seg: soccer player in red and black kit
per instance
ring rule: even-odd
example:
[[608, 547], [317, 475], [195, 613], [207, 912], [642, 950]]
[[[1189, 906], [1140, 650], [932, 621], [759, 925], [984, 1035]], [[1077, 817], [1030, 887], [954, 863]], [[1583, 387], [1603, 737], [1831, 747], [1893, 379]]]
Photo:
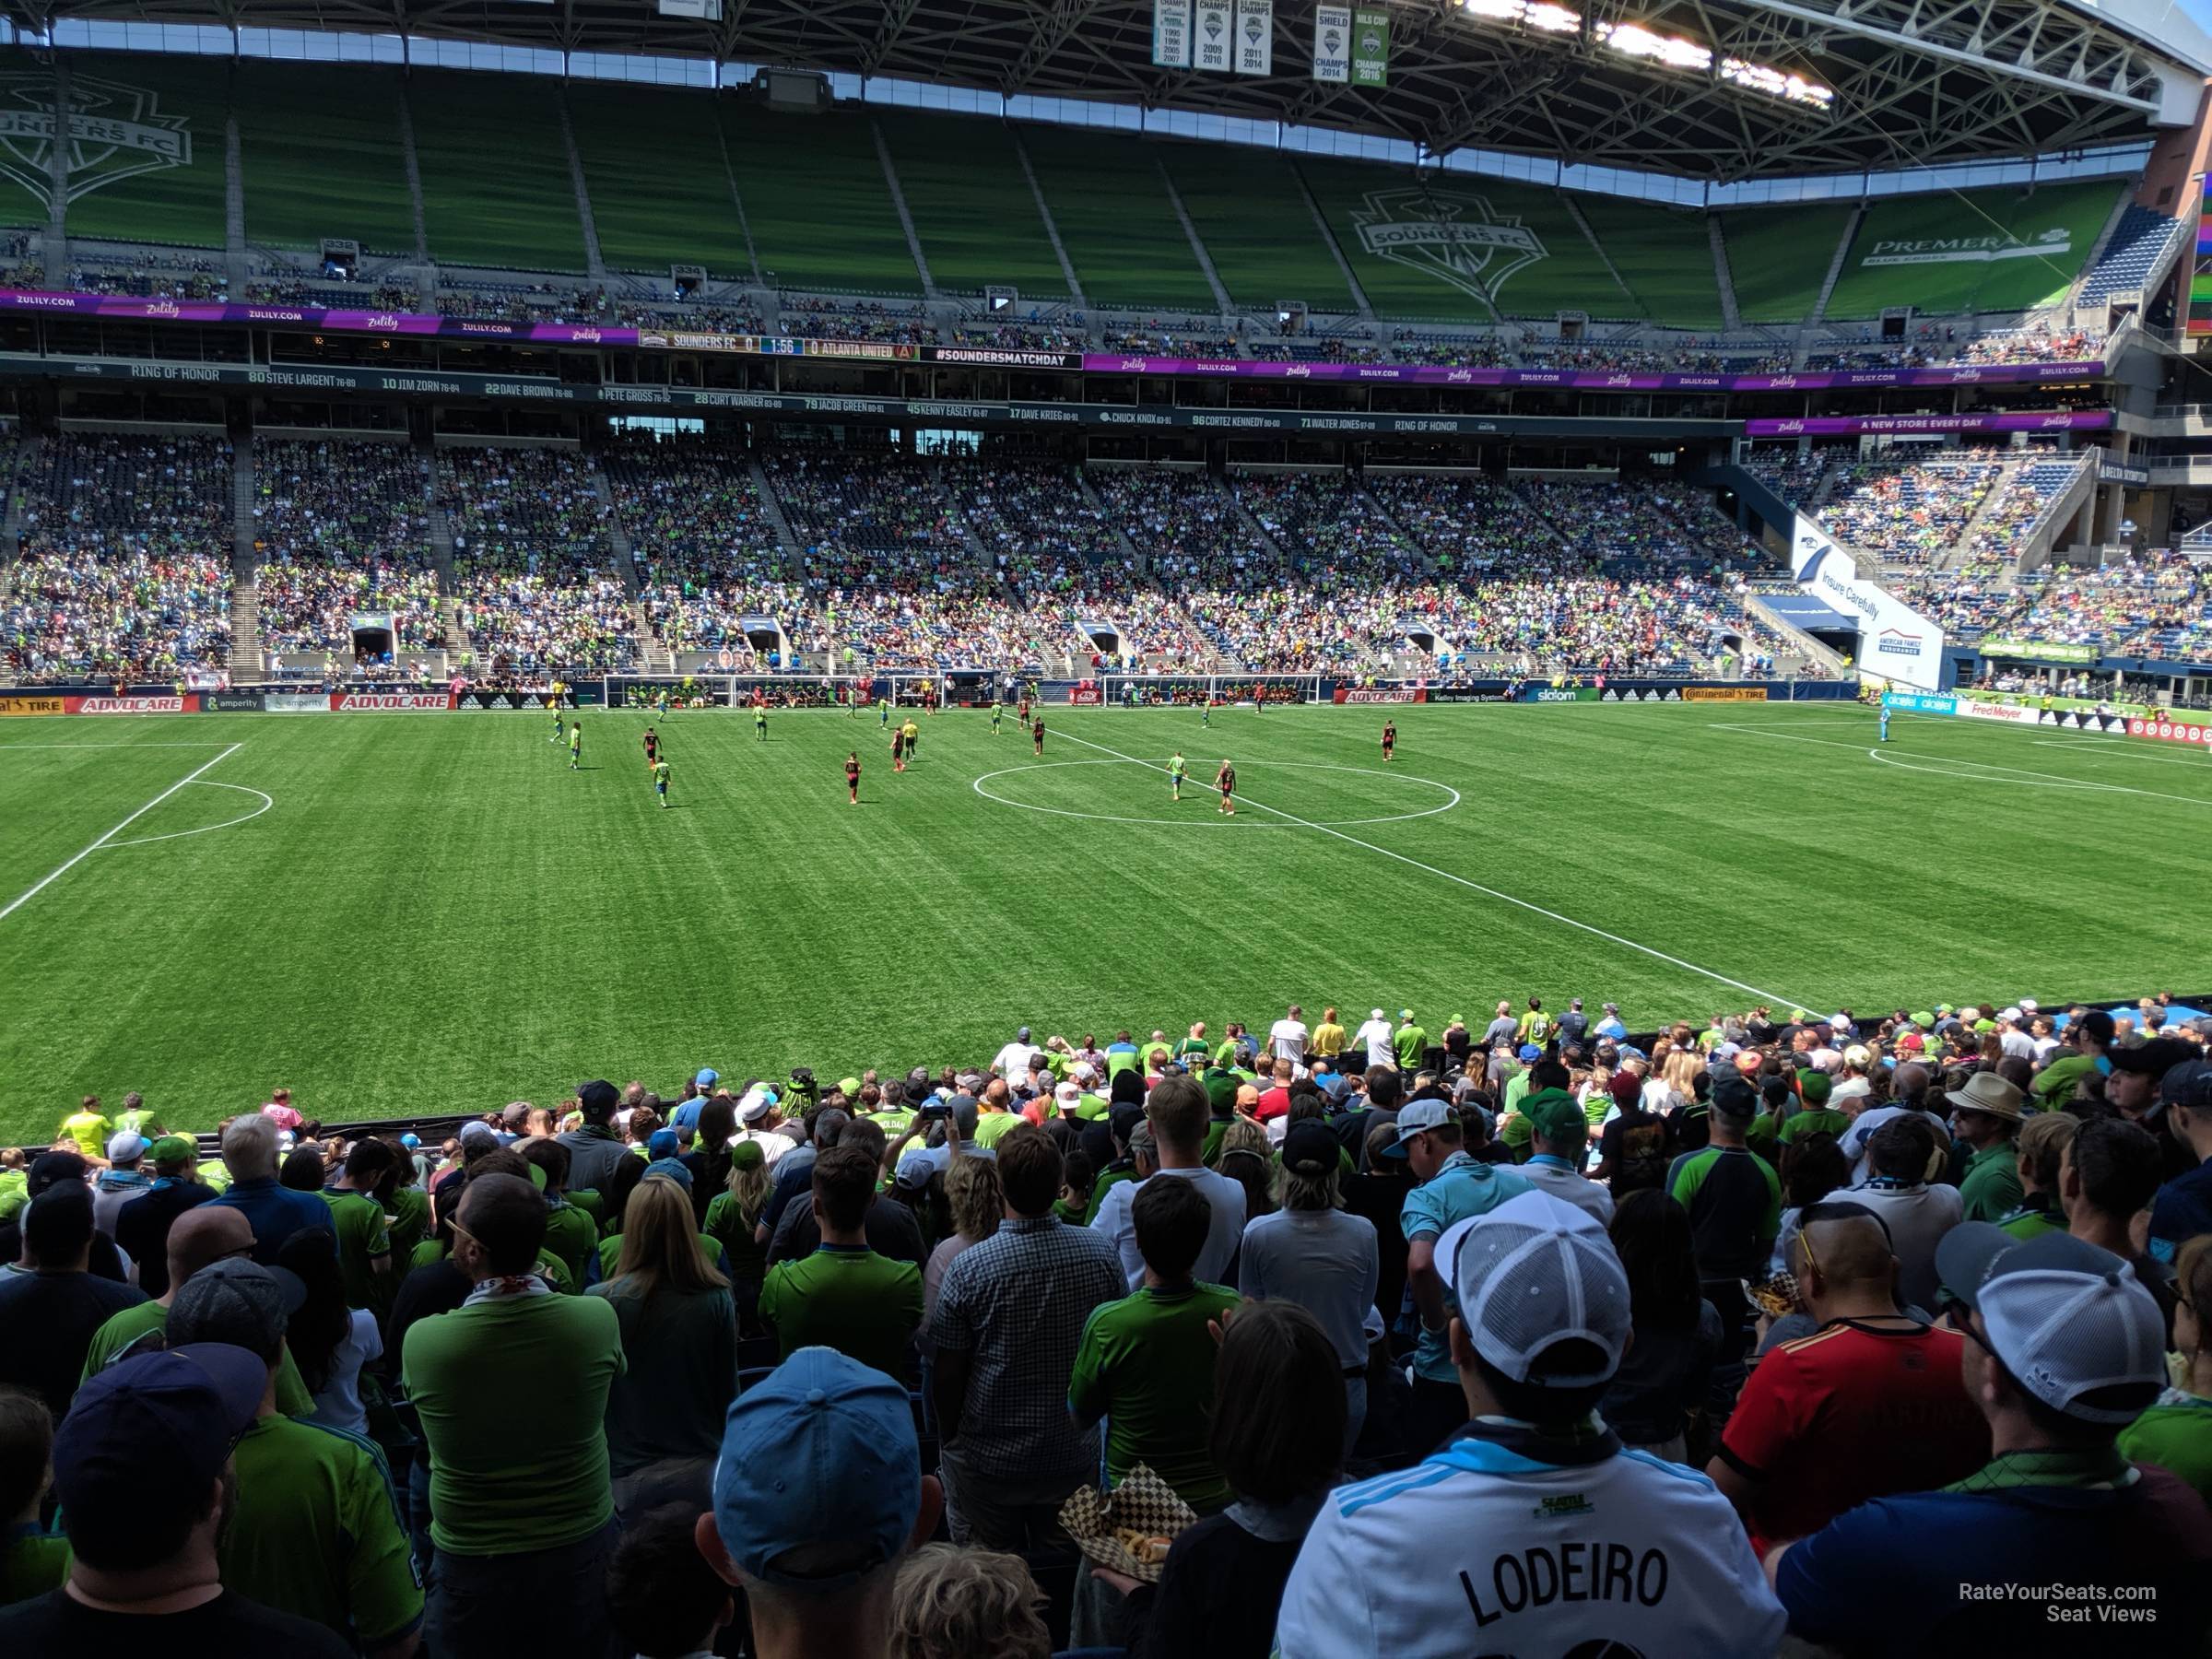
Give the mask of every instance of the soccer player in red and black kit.
[[643, 733], [641, 741], [644, 753], [648, 765], [649, 772], [658, 759], [658, 739], [654, 729], [649, 725]]
[[1026, 724], [1030, 720], [1030, 702], [1029, 695], [1025, 688], [1020, 694], [1018, 705], [1018, 721]]
[[1218, 769], [1215, 782], [1220, 794], [1219, 811], [1225, 815], [1233, 816], [1235, 812], [1233, 802], [1236, 776], [1233, 766], [1229, 759], [1225, 758]]
[[1386, 720], [1382, 735], [1382, 757], [1387, 763], [1393, 759], [1396, 736], [1394, 721]]
[[905, 738], [902, 727], [893, 729], [891, 750], [895, 771], [903, 772], [905, 769]]
[[1041, 757], [1043, 750], [1045, 724], [1041, 709], [1031, 724], [1035, 756]]
[[849, 804], [857, 805], [857, 794], [862, 771], [856, 750], [849, 753], [844, 768], [849, 794]]

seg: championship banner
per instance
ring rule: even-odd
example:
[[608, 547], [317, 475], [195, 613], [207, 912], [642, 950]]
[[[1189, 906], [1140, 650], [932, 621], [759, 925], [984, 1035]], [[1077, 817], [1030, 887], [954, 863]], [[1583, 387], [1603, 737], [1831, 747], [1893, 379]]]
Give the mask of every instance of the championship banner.
[[1235, 0], [1236, 21], [1235, 67], [1238, 74], [1248, 76], [1266, 76], [1272, 71], [1273, 0]]
[[1359, 7], [1355, 10], [1353, 41], [1351, 52], [1351, 83], [1360, 87], [1382, 88], [1387, 85], [1387, 65], [1390, 38], [1390, 23], [1387, 12], [1379, 7]]
[[1316, 7], [1312, 77], [1319, 82], [1345, 83], [1349, 81], [1352, 15], [1350, 6], [1324, 5]]
[[1769, 691], [1765, 686], [1747, 687], [1688, 688], [1683, 690], [1683, 700], [1696, 702], [1763, 702], [1769, 700]]
[[1231, 0], [1195, 0], [1192, 66], [1202, 71], [1226, 74], [1231, 70], [1234, 57], [1235, 31]]
[[396, 712], [449, 711], [454, 704], [451, 691], [413, 691], [409, 692], [341, 692], [329, 694], [329, 707], [334, 712]]
[[65, 699], [65, 712], [71, 714], [134, 714], [178, 713], [197, 711], [199, 699], [196, 694], [173, 695], [72, 696]]
[[60, 696], [0, 697], [0, 717], [18, 717], [60, 715], [68, 712], [66, 698]]
[[1152, 54], [1151, 62], [1156, 67], [1188, 68], [1191, 64], [1191, 0], [1155, 0]]
[[1332, 700], [1338, 705], [1404, 704], [1425, 702], [1428, 695], [1425, 689], [1408, 688], [1357, 688], [1339, 686], [1333, 690]]

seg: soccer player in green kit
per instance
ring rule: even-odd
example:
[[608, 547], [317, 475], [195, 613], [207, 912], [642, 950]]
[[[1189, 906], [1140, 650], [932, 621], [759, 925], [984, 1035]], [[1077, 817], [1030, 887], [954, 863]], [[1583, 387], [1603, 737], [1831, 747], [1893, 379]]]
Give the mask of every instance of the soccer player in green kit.
[[1180, 793], [1187, 772], [1187, 761], [1179, 749], [1171, 756], [1168, 768], [1171, 788], [1171, 799], [1176, 802], [1180, 802]]
[[653, 761], [652, 769], [653, 782], [658, 800], [658, 805], [662, 809], [668, 806], [667, 793], [670, 767], [665, 759]]
[[563, 735], [564, 723], [561, 706], [557, 696], [548, 698], [548, 704], [555, 716], [553, 730], [548, 741], [555, 746], [559, 746]]
[[570, 723], [569, 731], [569, 746], [571, 756], [570, 770], [574, 771], [580, 770], [581, 735], [581, 723]]
[[1003, 705], [994, 694], [991, 709], [991, 728], [994, 737], [1001, 734], [1003, 712]]
[[767, 737], [767, 710], [764, 704], [756, 703], [754, 710], [757, 741], [765, 742]]
[[888, 726], [891, 709], [891, 702], [888, 697], [878, 699], [879, 719], [879, 730]]

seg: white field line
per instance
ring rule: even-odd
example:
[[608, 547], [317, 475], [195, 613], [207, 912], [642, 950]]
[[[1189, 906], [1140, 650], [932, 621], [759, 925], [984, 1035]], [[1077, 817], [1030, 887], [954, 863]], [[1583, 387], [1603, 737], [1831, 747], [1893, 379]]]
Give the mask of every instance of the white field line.
[[[1478, 893], [1755, 996], [1771, 1006], [1813, 1007], [1814, 1003], [1777, 994], [1734, 979], [1667, 953], [1418, 860], [1259, 801], [1240, 792], [1237, 797], [1243, 804], [1276, 816], [1296, 826], [1333, 838]], [[1057, 735], [1128, 762], [1164, 773], [1164, 768], [1071, 734], [1062, 724]]]
[[2198, 806], [2212, 806], [2212, 798], [2182, 796], [2099, 781], [2049, 773], [1960, 757], [1888, 752], [1879, 747], [1801, 735], [1747, 725], [1716, 725], [1714, 729], [1735, 731], [1769, 737], [1848, 750], [1896, 768], [1963, 781], [2026, 787], [2062, 788], [2095, 793], [2117, 793]]
[[117, 749], [205, 748], [224, 747], [218, 739], [202, 742], [184, 741], [135, 743], [17, 743], [0, 744], [0, 752], [11, 750], [103, 750]]
[[93, 853], [100, 850], [129, 826], [238, 750], [242, 743], [232, 743], [219, 753], [143, 805], [0, 909], [0, 922], [5, 920], [47, 887]]
[[265, 792], [251, 787], [213, 781], [202, 781], [195, 783], [195, 787], [226, 789], [258, 797], [260, 806], [234, 818], [188, 830], [109, 841], [102, 850], [112, 850], [191, 837], [237, 826], [260, 816], [273, 808], [273, 798]]

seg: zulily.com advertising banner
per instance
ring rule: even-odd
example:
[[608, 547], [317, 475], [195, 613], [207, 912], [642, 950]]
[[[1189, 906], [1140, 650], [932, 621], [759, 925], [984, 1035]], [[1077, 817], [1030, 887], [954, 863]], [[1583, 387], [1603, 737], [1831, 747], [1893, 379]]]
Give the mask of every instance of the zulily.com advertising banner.
[[1931, 691], [1941, 689], [1943, 632], [1939, 626], [1877, 584], [1859, 576], [1852, 559], [1809, 517], [1798, 513], [1793, 518], [1791, 568], [1802, 589], [1858, 623], [1857, 665], [1862, 671]]

